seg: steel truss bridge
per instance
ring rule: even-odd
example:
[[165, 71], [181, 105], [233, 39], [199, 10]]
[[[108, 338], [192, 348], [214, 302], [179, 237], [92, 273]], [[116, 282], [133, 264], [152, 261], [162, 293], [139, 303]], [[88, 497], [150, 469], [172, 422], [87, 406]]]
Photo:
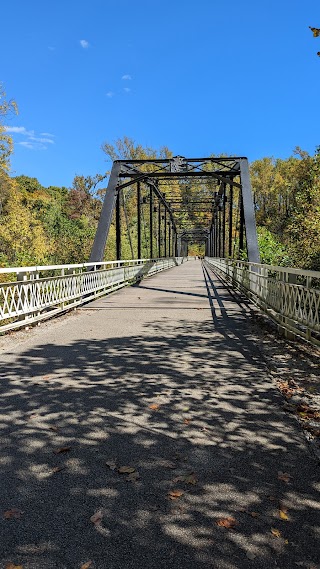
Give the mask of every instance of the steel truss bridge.
[[102, 261], [113, 216], [115, 211], [116, 237], [116, 257], [121, 260], [121, 204], [125, 205], [123, 193], [127, 188], [135, 188], [137, 208], [137, 238], [136, 251], [137, 259], [141, 258], [141, 220], [143, 215], [144, 204], [148, 204], [148, 257], [187, 256], [189, 242], [205, 243], [206, 255], [218, 257], [241, 257], [246, 249], [249, 262], [260, 262], [256, 231], [254, 209], [249, 174], [248, 159], [241, 157], [231, 157], [186, 158], [178, 156], [171, 159], [133, 160], [116, 160], [113, 165], [98, 228], [92, 250], [90, 261]]
[[[205, 263], [233, 287], [245, 294], [265, 312], [269, 314], [287, 335], [301, 336], [310, 342], [320, 345], [320, 273], [260, 264], [254, 209], [247, 159], [242, 157], [185, 158], [178, 156], [173, 158], [141, 160], [116, 160], [113, 165], [89, 262], [83, 264], [4, 268], [0, 269], [0, 332], [22, 327], [58, 314], [161, 271], [180, 265], [188, 260], [188, 243], [199, 243], [205, 246]], [[115, 224], [116, 244], [116, 261], [103, 261], [110, 228], [113, 220]], [[126, 191], [131, 192], [135, 206], [136, 236], [131, 236], [126, 205]], [[122, 258], [122, 242], [126, 224], [133, 256], [130, 260]]]

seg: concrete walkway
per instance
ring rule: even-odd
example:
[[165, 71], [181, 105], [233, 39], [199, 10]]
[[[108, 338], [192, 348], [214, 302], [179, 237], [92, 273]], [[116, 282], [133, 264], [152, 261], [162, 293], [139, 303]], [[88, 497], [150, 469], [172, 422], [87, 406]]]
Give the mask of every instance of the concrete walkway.
[[[29, 331], [16, 333], [0, 339], [1, 359], [1, 512], [0, 567], [4, 569], [9, 562], [27, 569], [79, 569], [86, 563], [93, 569], [161, 569], [318, 568], [319, 506], [316, 463], [309, 451], [298, 423], [282, 410], [282, 398], [267, 373], [250, 330], [250, 308], [244, 301], [236, 302], [215, 276], [203, 269], [200, 261], [191, 261], [114, 294], [91, 303], [78, 311]], [[120, 473], [118, 468], [131, 467], [135, 472]]]

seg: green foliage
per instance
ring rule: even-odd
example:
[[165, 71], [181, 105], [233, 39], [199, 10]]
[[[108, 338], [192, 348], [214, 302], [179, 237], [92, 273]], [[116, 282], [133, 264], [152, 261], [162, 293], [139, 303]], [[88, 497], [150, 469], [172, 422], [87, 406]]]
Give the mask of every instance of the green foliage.
[[[284, 249], [283, 258], [281, 252], [279, 256], [281, 264], [290, 264], [297, 267], [316, 270], [320, 269], [320, 154], [318, 148], [314, 156], [310, 155], [297, 146], [293, 155], [286, 160], [267, 158], [251, 163], [251, 176], [256, 208], [257, 225], [261, 228], [267, 229]], [[268, 258], [267, 246], [264, 240], [263, 250]]]
[[[43, 187], [36, 178], [25, 176], [9, 177], [4, 167], [0, 168], [0, 265], [81, 263], [89, 258], [106, 188], [104, 184], [108, 175], [84, 176], [76, 174], [71, 188], [51, 186], [47, 188]], [[268, 157], [251, 163], [251, 175], [258, 228], [258, 237], [262, 263], [320, 270], [320, 147], [312, 157], [300, 148], [296, 148], [294, 154], [285, 160]], [[207, 227], [210, 223], [212, 214], [209, 207], [208, 212], [198, 211], [193, 201], [204, 199], [211, 195], [212, 189], [203, 184], [181, 181], [173, 181], [169, 193], [181, 203], [176, 213], [179, 225], [190, 223], [194, 227]], [[137, 197], [135, 187], [124, 189], [121, 195], [122, 258], [137, 257]], [[173, 156], [166, 146], [158, 151], [151, 148], [144, 148], [127, 137], [118, 141], [113, 145], [105, 143], [103, 149], [110, 159], [144, 159]], [[141, 189], [142, 234], [141, 239], [142, 258], [149, 256], [149, 189], [142, 184]], [[115, 223], [112, 221], [105, 253], [105, 260], [113, 260], [116, 256], [116, 246]], [[189, 244], [189, 255], [204, 255], [203, 246], [196, 242]], [[158, 256], [158, 242], [157, 221], [152, 235], [154, 255]], [[159, 204], [154, 198], [154, 219], [157, 220]], [[9, 103], [4, 103], [2, 113], [11, 108]], [[235, 252], [238, 248], [238, 236], [234, 235]], [[155, 165], [145, 165], [146, 172]], [[162, 244], [164, 237], [162, 221]], [[240, 254], [245, 260], [245, 251]]]
[[259, 227], [257, 231], [258, 233], [258, 240], [259, 248], [261, 259], [261, 263], [266, 264], [278, 266], [288, 266], [292, 265], [292, 261], [288, 255], [285, 248], [275, 236], [265, 227]]
[[18, 110], [17, 107], [16, 102], [12, 100], [8, 101], [2, 84], [0, 82], [0, 174], [9, 170], [10, 162], [10, 156], [12, 152], [13, 148], [13, 142], [11, 137], [7, 134], [5, 126], [3, 122], [6, 117], [12, 113], [17, 114]]

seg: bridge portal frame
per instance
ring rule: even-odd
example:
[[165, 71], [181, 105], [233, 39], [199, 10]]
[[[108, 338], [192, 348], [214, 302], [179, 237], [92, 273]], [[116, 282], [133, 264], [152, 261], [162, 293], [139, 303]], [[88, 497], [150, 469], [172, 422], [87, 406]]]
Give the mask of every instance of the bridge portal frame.
[[[204, 241], [206, 245], [206, 255], [218, 257], [232, 256], [232, 243], [233, 217], [232, 213], [234, 188], [239, 188], [240, 211], [239, 228], [239, 250], [243, 250], [245, 236], [249, 262], [260, 263], [260, 258], [257, 237], [254, 207], [250, 179], [248, 161], [246, 157], [222, 157], [188, 158], [177, 156], [172, 158], [150, 159], [114, 160], [89, 261], [94, 262], [102, 261], [114, 211], [116, 208], [116, 242], [117, 258], [121, 260], [120, 201], [120, 191], [135, 184], [137, 188], [138, 248], [138, 258], [141, 258], [141, 182], [149, 188], [149, 197], [150, 257], [153, 257], [153, 226], [154, 218], [153, 195], [159, 200], [158, 217], [158, 255], [161, 256], [160, 223], [164, 217], [164, 256], [180, 255], [182, 251], [187, 251], [189, 238], [195, 235], [196, 228], [178, 230], [172, 205], [166, 198], [165, 193], [159, 190], [158, 181], [165, 180], [195, 178], [213, 178], [220, 187], [212, 198], [212, 221], [206, 232], [202, 231]], [[228, 231], [228, 247], [226, 247], [226, 205], [229, 200]], [[167, 233], [167, 216], [169, 220], [169, 230]], [[167, 235], [170, 241], [167, 246]], [[164, 216], [160, 213], [161, 206]]]

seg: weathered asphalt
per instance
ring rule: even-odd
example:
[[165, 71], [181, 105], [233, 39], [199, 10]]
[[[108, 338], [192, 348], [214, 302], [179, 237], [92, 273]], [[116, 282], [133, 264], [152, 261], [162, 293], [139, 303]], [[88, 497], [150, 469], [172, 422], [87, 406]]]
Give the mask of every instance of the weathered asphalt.
[[[1, 511], [0, 567], [5, 568], [10, 562], [26, 569], [77, 569], [90, 560], [94, 569], [173, 569], [312, 568], [319, 567], [319, 489], [317, 465], [308, 448], [298, 422], [282, 410], [282, 399], [266, 370], [250, 328], [250, 307], [242, 298], [238, 303], [210, 271], [208, 275], [199, 261], [192, 261], [144, 281], [140, 284], [91, 303], [76, 312], [31, 330], [0, 339], [1, 359]], [[106, 465], [106, 461], [135, 468], [141, 477], [138, 481], [131, 481]], [[235, 518], [234, 529], [217, 526], [218, 518]], [[89, 520], [97, 511], [103, 515], [100, 525]], [[184, 493], [172, 500], [167, 493], [179, 489]], [[6, 519], [3, 513], [17, 509], [17, 517]], [[60, 447], [70, 447], [69, 452], [54, 454]]]

